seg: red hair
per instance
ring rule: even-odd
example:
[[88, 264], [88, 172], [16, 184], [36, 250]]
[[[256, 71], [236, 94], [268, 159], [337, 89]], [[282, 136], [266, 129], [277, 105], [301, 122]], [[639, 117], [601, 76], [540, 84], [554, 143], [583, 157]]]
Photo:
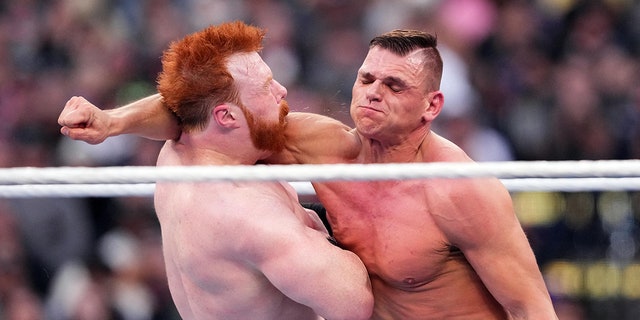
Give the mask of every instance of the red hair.
[[163, 71], [159, 74], [157, 88], [163, 99], [166, 107], [176, 114], [178, 118], [183, 131], [188, 131], [205, 128], [209, 120], [211, 108], [222, 103], [229, 102], [237, 103], [239, 99], [237, 89], [234, 84], [234, 80], [227, 69], [227, 61], [230, 56], [237, 53], [259, 52], [262, 48], [262, 41], [265, 34], [264, 30], [237, 21], [216, 26], [211, 26], [201, 31], [191, 34], [180, 40], [172, 43], [168, 49], [163, 53], [162, 62]]

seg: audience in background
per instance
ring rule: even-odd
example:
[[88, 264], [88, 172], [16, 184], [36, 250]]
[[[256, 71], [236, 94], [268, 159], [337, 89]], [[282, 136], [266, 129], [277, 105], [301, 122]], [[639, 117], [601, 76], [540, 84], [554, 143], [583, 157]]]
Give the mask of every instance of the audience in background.
[[[263, 52], [277, 79], [289, 88], [291, 109], [326, 114], [351, 125], [348, 112], [351, 86], [368, 40], [374, 35], [397, 27], [422, 29], [438, 34], [440, 46], [447, 49], [442, 87], [448, 98], [437, 131], [460, 144], [476, 160], [640, 159], [640, 3], [633, 1], [549, 1], [433, 0], [388, 2], [383, 0], [331, 1], [268, 0], [254, 1], [199, 0], [109, 1], [103, 0], [1, 1], [0, 6], [0, 142], [0, 166], [121, 165], [153, 165], [161, 143], [128, 137], [109, 145], [90, 146], [66, 140], [58, 133], [57, 116], [69, 96], [82, 95], [99, 106], [118, 106], [152, 93], [160, 66], [160, 55], [169, 42], [207, 25], [239, 19], [266, 28], [270, 37]], [[68, 247], [68, 258], [43, 264], [42, 250], [30, 246], [45, 235], [62, 249], [68, 239], [58, 232], [67, 220], [57, 220], [35, 233], [28, 224], [18, 226], [20, 221], [43, 213], [34, 205], [27, 206], [15, 199], [2, 200], [0, 207], [0, 228], [13, 233], [0, 232], [0, 319], [36, 319], [45, 313], [52, 319], [176, 319], [158, 262], [160, 256], [159, 231], [150, 198], [82, 198], [80, 204], [59, 205], [55, 217], [80, 217], [73, 222], [88, 225], [79, 235], [63, 234], [81, 240], [90, 248]]]

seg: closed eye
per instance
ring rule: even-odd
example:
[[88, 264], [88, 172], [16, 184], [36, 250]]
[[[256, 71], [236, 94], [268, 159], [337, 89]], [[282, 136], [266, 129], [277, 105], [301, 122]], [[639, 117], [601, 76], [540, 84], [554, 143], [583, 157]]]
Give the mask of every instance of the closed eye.
[[[382, 80], [382, 84], [387, 87], [394, 92], [400, 92], [406, 89], [407, 87], [404, 81], [396, 77], [387, 77]], [[362, 84], [370, 84], [377, 80], [375, 77], [369, 73], [362, 73], [359, 78]]]
[[384, 79], [384, 84], [388, 87], [394, 92], [398, 92], [402, 91], [407, 88], [405, 82], [398, 78], [394, 77], [389, 77]]
[[364, 84], [368, 84], [373, 83], [375, 79], [374, 78], [373, 76], [367, 73], [368, 74], [361, 74], [360, 77], [360, 82]]

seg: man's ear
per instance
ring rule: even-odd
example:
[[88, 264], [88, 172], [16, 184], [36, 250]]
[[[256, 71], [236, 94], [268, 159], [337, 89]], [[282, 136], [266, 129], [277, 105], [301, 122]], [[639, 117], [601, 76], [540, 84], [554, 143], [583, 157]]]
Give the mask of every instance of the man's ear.
[[233, 127], [237, 126], [237, 120], [232, 111], [230, 106], [227, 104], [223, 104], [217, 106], [213, 108], [212, 113], [212, 118], [219, 126], [224, 127]]
[[432, 121], [438, 116], [441, 111], [444, 104], [444, 96], [441, 91], [434, 91], [429, 93], [426, 101], [427, 105], [425, 110], [424, 117], [426, 121]]

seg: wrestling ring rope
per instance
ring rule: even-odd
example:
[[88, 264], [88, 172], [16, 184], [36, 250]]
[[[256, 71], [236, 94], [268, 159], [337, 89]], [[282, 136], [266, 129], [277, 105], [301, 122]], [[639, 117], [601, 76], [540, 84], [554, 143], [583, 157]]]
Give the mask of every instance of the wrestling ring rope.
[[51, 167], [47, 168], [21, 167], [0, 169], [0, 197], [8, 198], [29, 197], [67, 197], [152, 196], [156, 182], [253, 181], [289, 181], [300, 195], [312, 195], [314, 191], [309, 181], [325, 182], [336, 181], [400, 180], [438, 178], [471, 178], [494, 177], [499, 178], [509, 191], [564, 191], [568, 192], [640, 190], [640, 160], [606, 160], [592, 161], [583, 160], [579, 161], [526, 161], [459, 163], [348, 164], [221, 166], [156, 167], [151, 166], [99, 167]]

